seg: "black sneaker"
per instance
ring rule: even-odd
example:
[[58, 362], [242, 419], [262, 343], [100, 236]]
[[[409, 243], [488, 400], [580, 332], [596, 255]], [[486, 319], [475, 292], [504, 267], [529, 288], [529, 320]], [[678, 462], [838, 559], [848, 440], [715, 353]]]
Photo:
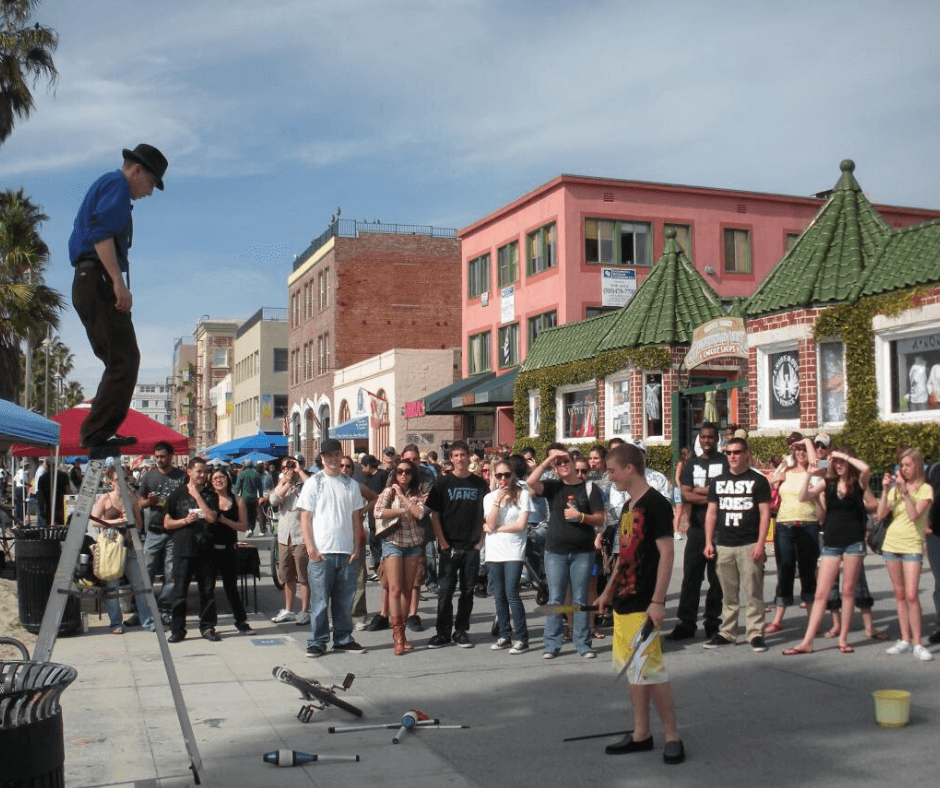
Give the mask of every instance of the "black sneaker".
[[352, 640], [341, 644], [334, 643], [333, 648], [334, 651], [356, 654], [361, 654], [366, 653], [366, 648]]
[[930, 635], [927, 639], [930, 644], [940, 644], [940, 629]]
[[242, 622], [240, 623], [236, 623], [235, 626], [238, 631], [243, 634], [248, 634], [254, 632], [250, 626], [247, 622]]
[[437, 634], [432, 637], [428, 642], [427, 647], [430, 649], [435, 649], [442, 648], [451, 644], [451, 639], [447, 637]]
[[318, 658], [324, 655], [326, 652], [324, 647], [318, 644], [313, 644], [308, 646], [306, 650], [306, 656], [309, 658]]
[[141, 622], [139, 617], [136, 613], [133, 614], [122, 623], [126, 627], [135, 627], [140, 626]]
[[751, 647], [753, 651], [759, 653], [765, 652], [769, 649], [764, 640], [762, 636], [756, 636], [749, 641]]
[[364, 631], [374, 631], [387, 630], [389, 627], [389, 618], [380, 614], [375, 614], [366, 626]]
[[667, 640], [676, 641], [695, 638], [695, 628], [679, 624], [670, 632], [663, 637]]
[[186, 637], [186, 632], [184, 631], [182, 632], [175, 632], [171, 633], [167, 640], [168, 643], [175, 643], [182, 642]]
[[715, 635], [703, 644], [703, 647], [707, 649], [715, 649], [720, 646], [735, 645], [735, 641], [727, 639], [721, 635], [716, 633]]
[[221, 636], [216, 632], [214, 628], [209, 628], [201, 631], [201, 636], [206, 639], [212, 642], [218, 642], [222, 640]]
[[454, 635], [453, 640], [457, 645], [463, 648], [473, 648], [474, 644], [470, 640], [467, 632], [457, 631]]
[[417, 632], [423, 631], [424, 629], [422, 622], [419, 615], [415, 614], [416, 615], [409, 616], [406, 621], [406, 625], [409, 630]]

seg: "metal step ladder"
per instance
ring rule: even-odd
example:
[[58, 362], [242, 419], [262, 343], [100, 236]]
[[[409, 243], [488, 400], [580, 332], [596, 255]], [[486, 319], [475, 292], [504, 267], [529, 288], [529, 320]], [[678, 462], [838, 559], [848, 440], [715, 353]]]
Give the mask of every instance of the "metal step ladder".
[[[89, 460], [65, 540], [62, 544], [61, 555], [35, 647], [33, 659], [40, 662], [50, 661], [68, 597], [81, 594], [74, 582], [75, 570], [101, 482], [105, 462], [109, 457], [114, 459], [117, 480], [126, 513], [134, 513], [132, 499], [120, 463], [120, 448], [90, 448]], [[128, 548], [125, 571], [134, 595], [142, 595], [150, 608], [161, 653], [195, 783], [199, 786], [202, 763], [153, 591], [136, 527], [131, 523], [127, 529], [132, 543]]]

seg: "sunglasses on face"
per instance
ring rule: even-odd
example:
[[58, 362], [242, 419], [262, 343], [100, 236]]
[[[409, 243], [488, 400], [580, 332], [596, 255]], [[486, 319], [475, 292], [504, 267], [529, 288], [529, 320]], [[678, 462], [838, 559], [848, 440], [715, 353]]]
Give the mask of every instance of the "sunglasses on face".
[[501, 473], [496, 473], [494, 477], [498, 480], [512, 479], [512, 474], [509, 472], [505, 472]]
[[737, 450], [731, 449], [733, 450], [728, 450], [727, 449], [726, 454], [730, 456], [735, 456], [742, 455], [746, 452], [743, 450]]
[[576, 474], [579, 475], [587, 475], [591, 472], [590, 471], [589, 469], [579, 468], [580, 469], [576, 469]]
[[567, 465], [571, 464], [571, 458], [565, 458], [563, 459], [559, 459], [554, 462], [554, 467], [559, 467], [563, 465]]
[[395, 471], [396, 475], [412, 475], [413, 471], [409, 468], [400, 468]]
[[341, 469], [350, 469], [350, 471], [353, 467], [353, 465], [349, 464], [341, 464]]

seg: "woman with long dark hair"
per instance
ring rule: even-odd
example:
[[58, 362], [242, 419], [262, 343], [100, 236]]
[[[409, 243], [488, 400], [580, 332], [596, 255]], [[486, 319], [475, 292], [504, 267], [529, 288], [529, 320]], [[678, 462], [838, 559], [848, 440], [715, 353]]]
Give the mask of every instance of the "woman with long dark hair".
[[528, 634], [525, 612], [519, 593], [520, 580], [524, 563], [528, 516], [530, 507], [528, 491], [523, 488], [509, 460], [501, 460], [496, 465], [493, 473], [497, 488], [485, 496], [483, 502], [486, 562], [489, 568], [489, 590], [495, 601], [499, 634], [497, 641], [490, 647], [494, 650], [510, 648], [509, 654], [519, 654], [528, 650]]
[[[820, 562], [815, 596], [804, 638], [798, 645], [782, 652], [789, 656], [813, 652], [813, 641], [826, 611], [826, 602], [831, 589], [838, 579], [841, 565], [843, 571], [841, 624], [838, 647], [843, 654], [854, 652], [847, 639], [855, 604], [855, 590], [866, 552], [865, 537], [868, 507], [874, 508], [875, 500], [868, 487], [871, 469], [846, 446], [830, 455], [830, 464], [825, 478], [810, 486], [811, 474], [807, 473], [802, 481], [799, 498], [802, 503], [813, 503], [824, 521], [822, 557]], [[815, 470], [815, 458], [810, 464], [810, 470]]]
[[221, 576], [224, 591], [233, 613], [236, 629], [243, 634], [251, 633], [252, 629], [247, 621], [247, 615], [238, 590], [238, 581], [236, 547], [239, 532], [245, 532], [247, 527], [247, 517], [244, 499], [233, 494], [231, 477], [223, 468], [216, 468], [210, 476], [210, 484], [218, 499], [217, 518], [210, 526], [213, 544], [213, 569], [216, 576]]
[[[427, 511], [420, 490], [418, 470], [417, 465], [409, 460], [398, 459], [389, 475], [386, 488], [381, 492], [375, 504], [374, 513], [378, 538], [382, 540], [382, 565], [389, 596], [389, 618], [392, 629], [395, 655], [400, 656], [414, 648], [406, 639], [404, 616], [409, 606], [411, 593], [424, 549], [424, 534], [419, 523]], [[383, 521], [398, 519], [395, 524], [385, 528]]]

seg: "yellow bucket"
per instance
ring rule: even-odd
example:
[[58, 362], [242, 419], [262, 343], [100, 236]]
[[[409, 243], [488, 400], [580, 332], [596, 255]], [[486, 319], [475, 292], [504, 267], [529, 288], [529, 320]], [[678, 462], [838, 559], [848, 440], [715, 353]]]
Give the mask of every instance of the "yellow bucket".
[[905, 727], [909, 723], [911, 692], [896, 690], [880, 690], [874, 692], [876, 720], [881, 727], [898, 728]]

